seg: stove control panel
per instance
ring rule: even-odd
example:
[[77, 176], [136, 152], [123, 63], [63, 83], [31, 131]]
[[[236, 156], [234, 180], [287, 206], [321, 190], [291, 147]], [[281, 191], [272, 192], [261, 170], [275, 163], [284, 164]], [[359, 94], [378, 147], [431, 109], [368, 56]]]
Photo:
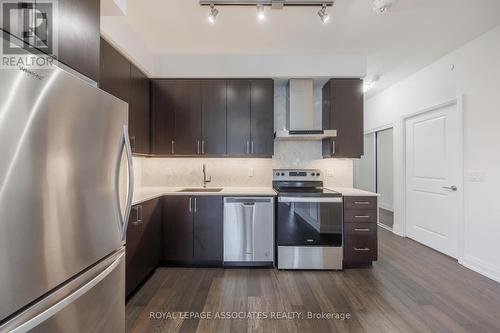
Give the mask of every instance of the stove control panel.
[[321, 170], [313, 169], [273, 169], [273, 181], [322, 181], [323, 179]]

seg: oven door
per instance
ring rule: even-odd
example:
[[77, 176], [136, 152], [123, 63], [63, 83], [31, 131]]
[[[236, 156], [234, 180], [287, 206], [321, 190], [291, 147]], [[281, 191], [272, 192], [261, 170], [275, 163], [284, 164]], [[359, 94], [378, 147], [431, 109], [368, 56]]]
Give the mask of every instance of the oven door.
[[304, 246], [308, 245], [325, 246], [342, 246], [343, 218], [343, 201], [341, 197], [314, 197], [288, 196], [278, 196], [277, 214], [278, 236], [278, 246]]

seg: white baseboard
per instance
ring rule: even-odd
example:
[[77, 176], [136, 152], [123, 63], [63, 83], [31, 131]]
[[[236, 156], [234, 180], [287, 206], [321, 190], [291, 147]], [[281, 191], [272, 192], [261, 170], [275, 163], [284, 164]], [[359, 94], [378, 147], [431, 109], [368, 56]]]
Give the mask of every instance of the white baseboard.
[[393, 208], [392, 205], [389, 205], [382, 202], [379, 202], [379, 208], [381, 208], [385, 210], [387, 210], [391, 212], [393, 212]]
[[389, 231], [393, 232], [393, 229], [388, 226], [383, 224], [379, 222], [378, 225], [380, 227]]
[[463, 259], [458, 262], [468, 268], [495, 281], [500, 283], [500, 267], [495, 266], [480, 259], [469, 255], [465, 255]]

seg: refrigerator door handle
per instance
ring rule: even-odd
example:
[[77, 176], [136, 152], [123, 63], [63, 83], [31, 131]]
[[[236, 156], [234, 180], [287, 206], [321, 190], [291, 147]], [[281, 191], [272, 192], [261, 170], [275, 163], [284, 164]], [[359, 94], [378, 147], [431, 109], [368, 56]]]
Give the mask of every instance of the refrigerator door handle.
[[[35, 312], [34, 316], [27, 320], [24, 318], [18, 318], [7, 324], [0, 327], [0, 331], [6, 330], [11, 333], [23, 333], [31, 330], [44, 322], [62, 310], [67, 306], [73, 303], [92, 289], [106, 278], [111, 273], [117, 268], [124, 259], [126, 251], [122, 250], [113, 257], [117, 257], [105, 268], [97, 275], [67, 296], [61, 299], [49, 307], [38, 313], [36, 313], [36, 309], [31, 310]], [[24, 316], [29, 316], [29, 313], [25, 313]]]
[[[134, 183], [132, 154], [128, 131], [128, 126], [124, 124], [122, 131], [119, 150], [115, 172], [115, 189], [117, 213], [120, 232], [120, 239], [125, 242], [126, 233], [132, 205], [133, 191]], [[120, 205], [120, 195], [119, 190], [121, 157], [124, 149], [126, 154], [128, 174], [128, 189], [125, 207], [125, 211], [123, 214]]]

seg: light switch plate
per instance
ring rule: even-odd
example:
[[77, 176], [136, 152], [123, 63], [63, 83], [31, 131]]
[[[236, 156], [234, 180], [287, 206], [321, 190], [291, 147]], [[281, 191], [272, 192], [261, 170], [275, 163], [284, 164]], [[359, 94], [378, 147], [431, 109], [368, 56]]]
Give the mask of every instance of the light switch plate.
[[252, 168], [248, 168], [248, 177], [253, 177], [254, 175], [254, 169]]
[[472, 182], [484, 182], [485, 178], [485, 173], [480, 171], [470, 171], [468, 172], [466, 177], [467, 181]]

